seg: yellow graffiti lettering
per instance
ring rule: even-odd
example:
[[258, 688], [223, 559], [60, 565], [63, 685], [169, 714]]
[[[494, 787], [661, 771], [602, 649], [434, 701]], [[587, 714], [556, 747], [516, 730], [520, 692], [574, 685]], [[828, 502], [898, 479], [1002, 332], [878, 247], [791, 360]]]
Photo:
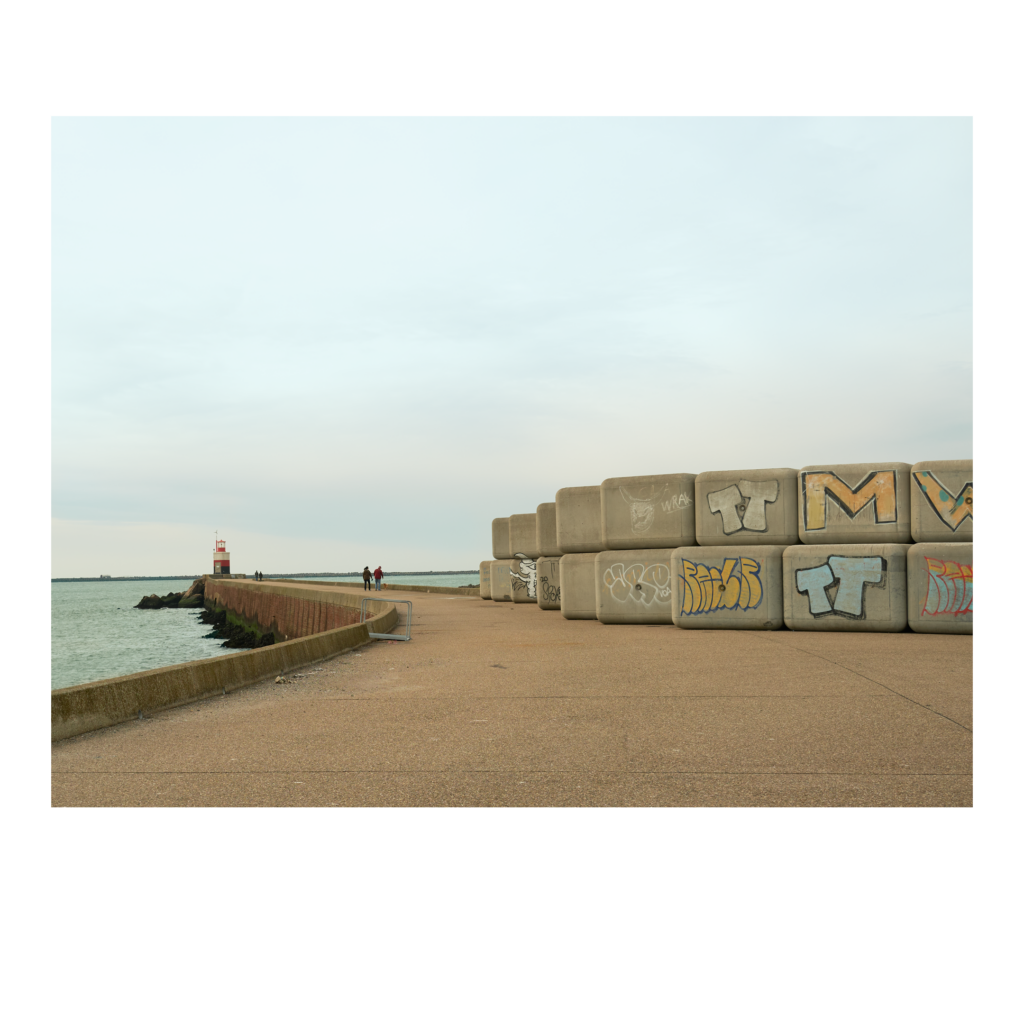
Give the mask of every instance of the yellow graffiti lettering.
[[754, 558], [724, 558], [722, 568], [681, 560], [681, 578], [682, 615], [702, 614], [717, 610], [745, 610], [759, 606], [763, 595], [763, 589], [759, 574], [762, 568]]
[[695, 614], [699, 609], [700, 602], [699, 593], [699, 586], [696, 581], [696, 564], [683, 559], [682, 564], [683, 571], [682, 576], [684, 586], [683, 601], [683, 614]]
[[973, 519], [973, 482], [966, 483], [958, 494], [954, 495], [937, 478], [927, 471], [913, 473], [916, 483], [937, 515], [954, 533], [967, 518]]
[[744, 609], [757, 606], [761, 600], [763, 591], [761, 582], [759, 578], [760, 566], [756, 560], [744, 556], [741, 561], [742, 584], [740, 594], [740, 601]]
[[874, 500], [875, 506], [875, 523], [897, 522], [895, 470], [871, 472], [856, 488], [851, 488], [840, 478], [832, 472], [814, 472], [802, 474], [804, 494], [805, 528], [809, 530], [823, 529], [826, 524], [827, 497], [831, 497], [847, 516], [852, 518]]

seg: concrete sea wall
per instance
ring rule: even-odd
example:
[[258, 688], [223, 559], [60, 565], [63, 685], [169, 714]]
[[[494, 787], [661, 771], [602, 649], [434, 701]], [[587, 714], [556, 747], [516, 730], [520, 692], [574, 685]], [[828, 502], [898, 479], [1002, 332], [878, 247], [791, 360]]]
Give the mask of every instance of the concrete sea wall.
[[358, 624], [360, 596], [343, 591], [327, 594], [292, 584], [281, 587], [240, 580], [206, 580], [206, 607], [226, 611], [264, 630], [295, 629], [298, 635], [266, 647], [142, 672], [51, 691], [51, 741], [64, 739], [159, 711], [232, 691], [297, 668], [309, 665], [370, 642], [369, 632], [390, 633], [400, 620], [395, 605], [377, 598], [368, 605], [369, 621]]
[[560, 610], [565, 618], [595, 618], [608, 623], [674, 623], [681, 628], [901, 631], [972, 633], [973, 627], [973, 460], [950, 460], [937, 462], [840, 464], [609, 478], [599, 485], [560, 488], [553, 502], [539, 504], [533, 518], [536, 536], [533, 548], [524, 551], [530, 513], [492, 520], [493, 558], [516, 559], [534, 552], [541, 581], [538, 603], [541, 610]]

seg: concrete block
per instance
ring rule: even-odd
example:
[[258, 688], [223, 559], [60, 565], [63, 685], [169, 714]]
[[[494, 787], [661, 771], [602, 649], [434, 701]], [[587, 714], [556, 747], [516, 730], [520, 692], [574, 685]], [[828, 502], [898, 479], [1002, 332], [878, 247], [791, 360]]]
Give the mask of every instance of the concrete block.
[[805, 544], [905, 544], [910, 542], [910, 464], [882, 463], [812, 466], [799, 470], [799, 538]]
[[907, 558], [908, 624], [913, 631], [923, 633], [973, 633], [973, 543], [934, 543], [924, 542], [910, 546]]
[[597, 619], [597, 610], [595, 576], [595, 564], [598, 552], [569, 554], [561, 556], [559, 568], [560, 590], [560, 607], [563, 617], [570, 619]]
[[679, 547], [672, 552], [670, 565], [672, 577], [671, 617], [674, 624], [685, 629], [749, 629], [772, 630], [781, 628], [784, 623], [783, 578], [783, 556], [786, 546], [772, 545], [723, 547], [716, 544], [710, 547]]
[[897, 544], [839, 545], [793, 545], [783, 551], [783, 591], [785, 624], [794, 630], [900, 632], [907, 626], [907, 545]]
[[506, 560], [511, 558], [509, 531], [509, 517], [492, 519], [492, 553], [495, 560]]
[[536, 545], [539, 555], [546, 556], [561, 556], [564, 552], [558, 547], [556, 523], [556, 502], [549, 502], [538, 505], [536, 511]]
[[491, 599], [490, 580], [490, 571], [491, 561], [485, 561], [480, 563], [479, 567], [480, 579], [480, 595], [481, 599], [487, 600]]
[[511, 602], [513, 598], [513, 588], [511, 575], [512, 563], [511, 559], [492, 561], [490, 577], [492, 600], [496, 602]]
[[509, 537], [510, 557], [514, 558], [521, 554], [531, 559], [535, 559], [540, 553], [537, 547], [536, 513], [513, 515], [509, 517]]
[[556, 492], [556, 544], [563, 553], [599, 552], [603, 549], [601, 535], [601, 486], [584, 487], [565, 487]]
[[541, 556], [537, 561], [537, 579], [538, 583], [537, 596], [538, 607], [543, 610], [560, 610], [561, 605], [560, 588], [560, 558], [556, 556]]
[[915, 542], [923, 543], [973, 542], [973, 459], [963, 460], [920, 462], [911, 467], [911, 533]]
[[510, 577], [512, 588], [512, 600], [516, 603], [537, 603], [537, 568], [535, 559], [517, 555], [511, 560]]
[[604, 624], [671, 624], [671, 575], [670, 564], [673, 548], [602, 551], [595, 558], [596, 617]]
[[789, 468], [705, 472], [698, 475], [695, 484], [696, 522], [696, 543], [703, 546], [776, 545], [789, 546], [800, 542], [799, 532], [797, 470]]
[[601, 485], [601, 528], [602, 550], [656, 549], [695, 544], [694, 493], [695, 474], [680, 473], [606, 479]]

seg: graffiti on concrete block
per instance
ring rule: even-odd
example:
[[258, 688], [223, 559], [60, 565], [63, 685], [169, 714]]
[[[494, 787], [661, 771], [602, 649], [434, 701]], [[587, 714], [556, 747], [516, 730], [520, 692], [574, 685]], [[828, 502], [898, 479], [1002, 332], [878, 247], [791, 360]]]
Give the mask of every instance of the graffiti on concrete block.
[[539, 575], [538, 580], [540, 599], [546, 603], [560, 603], [560, 588], [559, 584], [552, 582], [547, 575]]
[[723, 533], [730, 535], [743, 530], [758, 532], [767, 532], [766, 504], [777, 501], [779, 490], [779, 480], [755, 481], [741, 480], [734, 484], [706, 495], [711, 513], [720, 515]]
[[914, 479], [939, 519], [954, 533], [967, 518], [973, 519], [973, 482], [967, 482], [955, 496], [938, 478], [928, 471], [913, 472]]
[[510, 575], [513, 589], [519, 591], [525, 589], [529, 598], [536, 598], [537, 588], [537, 569], [535, 560], [528, 558], [524, 553], [515, 553], [514, 560], [518, 561], [519, 571], [515, 572], [510, 571]]
[[718, 610], [747, 610], [756, 608], [763, 598], [763, 588], [760, 576], [762, 566], [756, 559], [748, 557], [724, 559], [721, 568], [682, 559], [681, 564], [681, 610], [683, 615], [704, 614]]
[[807, 594], [810, 613], [815, 617], [834, 615], [856, 619], [864, 619], [866, 615], [864, 605], [864, 587], [869, 586], [885, 587], [886, 560], [880, 556], [861, 556], [853, 557], [832, 555], [821, 565], [796, 570], [796, 591]]
[[645, 606], [669, 601], [671, 597], [669, 567], [663, 563], [648, 564], [637, 563], [627, 566], [623, 563], [616, 563], [605, 570], [603, 580], [612, 597], [621, 603], [635, 602]]
[[922, 612], [931, 616], [973, 614], [973, 565], [931, 558], [926, 556], [925, 560], [929, 574], [928, 589]]
[[811, 531], [824, 529], [826, 525], [828, 499], [848, 517], [852, 519], [870, 504], [873, 505], [874, 523], [880, 524], [897, 522], [896, 472], [892, 470], [870, 472], [853, 488], [832, 472], [801, 472], [805, 530]]
[[642, 487], [638, 493], [634, 493], [619, 485], [620, 495], [629, 507], [630, 513], [631, 529], [634, 535], [642, 535], [650, 530], [659, 502], [663, 512], [668, 513], [678, 511], [692, 504], [692, 498], [684, 493], [664, 497], [669, 486], [665, 484], [661, 486], [649, 485], [650, 494], [645, 496]]

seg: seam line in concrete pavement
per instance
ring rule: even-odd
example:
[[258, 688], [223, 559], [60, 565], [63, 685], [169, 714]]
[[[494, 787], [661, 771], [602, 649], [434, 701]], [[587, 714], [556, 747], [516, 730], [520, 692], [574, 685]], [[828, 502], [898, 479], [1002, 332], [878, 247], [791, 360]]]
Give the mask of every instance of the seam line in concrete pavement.
[[118, 776], [125, 775], [139, 776], [156, 775], [267, 775], [408, 774], [490, 774], [515, 775], [530, 774], [545, 775], [562, 774], [575, 775], [614, 774], [645, 775], [709, 775], [738, 776], [841, 776], [906, 778], [925, 777], [948, 778], [971, 778], [972, 772], [877, 772], [855, 771], [824, 772], [768, 771], [752, 772], [701, 770], [686, 770], [572, 769], [475, 769], [468, 768], [430, 769], [402, 768], [398, 769], [269, 770], [251, 771], [176, 770], [144, 771], [77, 772], [55, 771], [50, 774], [63, 776], [92, 775]]
[[[797, 650], [814, 657], [818, 658], [852, 673], [885, 689], [891, 693], [923, 709], [947, 720], [968, 732], [973, 735], [972, 729], [942, 713], [915, 700], [885, 684], [858, 671], [815, 652], [808, 651], [791, 644], [776, 644], [776, 646]], [[773, 639], [762, 634], [758, 638], [775, 644]]]

